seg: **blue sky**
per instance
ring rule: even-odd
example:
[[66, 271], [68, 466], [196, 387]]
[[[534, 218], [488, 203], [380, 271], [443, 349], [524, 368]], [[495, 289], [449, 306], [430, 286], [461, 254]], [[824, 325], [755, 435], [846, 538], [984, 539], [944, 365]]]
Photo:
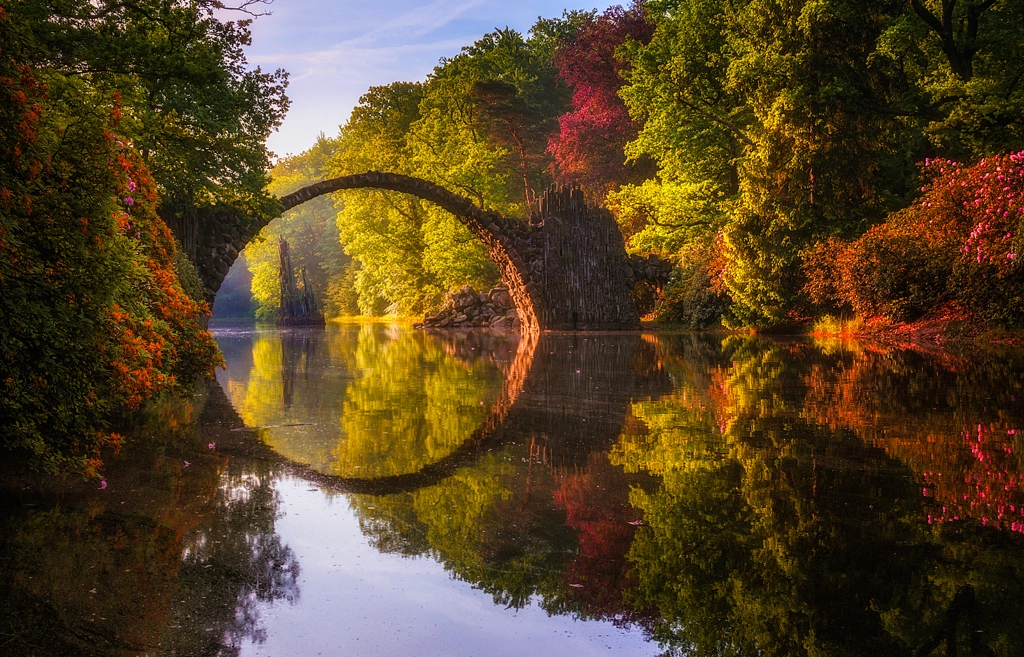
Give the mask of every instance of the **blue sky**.
[[559, 17], [564, 9], [605, 9], [609, 4], [570, 0], [524, 0], [517, 2], [494, 0], [374, 0], [370, 1], [276, 0], [268, 7], [272, 14], [258, 18], [252, 25], [253, 42], [246, 52], [250, 63], [268, 70], [283, 68], [292, 74], [288, 94], [293, 104], [280, 130], [269, 138], [268, 145], [277, 155], [296, 154], [311, 146], [321, 131], [332, 137], [347, 119], [354, 105], [369, 86], [385, 84], [398, 80], [422, 81], [443, 56], [452, 56], [490, 30], [507, 26], [525, 33], [539, 17]]

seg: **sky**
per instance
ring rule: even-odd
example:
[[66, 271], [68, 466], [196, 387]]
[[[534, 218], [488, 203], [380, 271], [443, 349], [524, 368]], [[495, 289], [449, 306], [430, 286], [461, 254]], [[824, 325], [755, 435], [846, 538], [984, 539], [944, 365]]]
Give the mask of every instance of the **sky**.
[[272, 15], [258, 17], [251, 27], [253, 39], [246, 52], [250, 64], [266, 70], [285, 69], [291, 75], [288, 93], [292, 105], [280, 129], [269, 138], [268, 147], [278, 156], [297, 154], [310, 147], [321, 132], [334, 137], [367, 87], [399, 81], [423, 81], [442, 57], [451, 57], [486, 33], [498, 28], [510, 27], [525, 34], [539, 17], [558, 17], [566, 9], [605, 9], [613, 3], [576, 0], [276, 0], [268, 8]]

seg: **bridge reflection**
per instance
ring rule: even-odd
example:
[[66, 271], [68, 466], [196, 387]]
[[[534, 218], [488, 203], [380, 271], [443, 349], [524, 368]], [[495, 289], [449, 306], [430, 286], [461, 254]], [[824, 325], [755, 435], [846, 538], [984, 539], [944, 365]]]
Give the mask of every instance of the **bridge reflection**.
[[[350, 349], [331, 339], [345, 365], [344, 419], [326, 461], [292, 459], [283, 468], [328, 490], [345, 492], [370, 543], [383, 552], [434, 558], [456, 577], [490, 594], [502, 605], [520, 607], [535, 601], [550, 613], [639, 625], [669, 650], [718, 655], [726, 645], [741, 654], [1017, 654], [1024, 641], [1019, 591], [1024, 587], [1024, 481], [1021, 460], [1023, 361], [1020, 354], [933, 354], [891, 347], [770, 340], [751, 336], [546, 334], [526, 343], [472, 335], [427, 336], [380, 330]], [[301, 403], [300, 388], [328, 380], [302, 358], [295, 360], [293, 409]], [[377, 465], [355, 454], [379, 456], [389, 449], [401, 452], [401, 460]], [[432, 416], [440, 412], [472, 421], [445, 425]], [[236, 403], [250, 424], [265, 422], [251, 415], [239, 393]], [[462, 399], [416, 393], [437, 386]], [[270, 428], [261, 438], [289, 448]], [[404, 405], [386, 392], [405, 389]], [[415, 365], [420, 376], [405, 376], [403, 367]], [[430, 357], [408, 358], [415, 349]]]
[[[228, 376], [211, 389], [209, 406], [219, 408], [231, 433], [259, 435], [277, 450], [290, 472], [326, 489], [344, 493], [383, 495], [411, 491], [435, 484], [503, 445], [529, 443], [557, 468], [584, 465], [592, 453], [608, 451], [622, 433], [632, 401], [668, 393], [671, 384], [659, 365], [654, 345], [637, 334], [610, 333], [501, 335], [485, 333], [424, 335], [392, 332], [380, 327], [364, 326], [357, 334], [302, 330], [257, 334], [251, 341], [251, 362], [227, 341]], [[311, 408], [296, 408], [296, 387], [318, 397]], [[393, 456], [380, 453], [386, 446], [409, 457], [403, 462], [380, 463]], [[321, 390], [333, 380], [339, 389], [333, 396]], [[420, 351], [419, 357], [384, 352]], [[460, 370], [460, 376], [443, 374], [446, 368]], [[405, 379], [404, 384], [388, 386], [379, 383]], [[402, 366], [420, 367], [423, 371], [401, 371]], [[421, 390], [432, 385], [446, 390]]]

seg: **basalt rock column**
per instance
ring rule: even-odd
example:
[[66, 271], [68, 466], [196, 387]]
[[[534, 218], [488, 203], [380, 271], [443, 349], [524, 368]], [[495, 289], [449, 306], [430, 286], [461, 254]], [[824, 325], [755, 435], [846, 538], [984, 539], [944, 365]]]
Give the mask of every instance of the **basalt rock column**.
[[640, 325], [638, 314], [630, 295], [635, 276], [626, 252], [622, 235], [611, 213], [601, 208], [589, 208], [584, 201], [582, 191], [577, 188], [562, 187], [549, 189], [541, 199], [531, 221], [534, 260], [529, 264], [539, 288], [537, 309], [540, 328], [551, 330], [639, 329]]
[[297, 285], [291, 260], [288, 242], [280, 237], [279, 242], [279, 273], [280, 303], [277, 324], [281, 326], [316, 325], [325, 326], [324, 316], [317, 307], [315, 299], [306, 277], [305, 268], [302, 269], [303, 290], [300, 292]]

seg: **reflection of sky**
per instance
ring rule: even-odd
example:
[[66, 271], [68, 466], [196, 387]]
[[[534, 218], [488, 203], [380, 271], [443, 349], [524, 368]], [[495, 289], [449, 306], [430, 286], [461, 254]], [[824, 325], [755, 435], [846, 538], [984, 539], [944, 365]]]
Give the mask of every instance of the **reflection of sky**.
[[517, 611], [493, 604], [491, 596], [451, 577], [440, 564], [431, 559], [382, 554], [368, 544], [344, 498], [330, 498], [301, 481], [288, 479], [277, 482], [283, 516], [276, 522], [276, 532], [294, 552], [301, 569], [298, 584], [301, 593], [295, 604], [279, 602], [260, 612], [267, 635], [265, 643], [244, 645], [240, 655], [332, 655], [446, 657], [487, 655], [491, 657], [621, 655], [658, 655], [657, 645], [645, 642], [641, 631], [623, 631], [606, 622], [580, 622], [566, 616], [550, 616], [535, 605]]
[[[558, 17], [564, 9], [593, 9], [596, 4], [583, 0], [520, 0], [514, 3], [497, 0], [379, 0], [372, 2], [349, 0], [276, 0], [269, 8], [273, 15], [258, 18], [252, 25], [253, 43], [247, 50], [248, 61], [267, 70], [283, 68], [292, 74], [288, 94], [293, 103], [281, 130], [269, 138], [270, 149], [281, 155], [298, 153], [310, 147], [320, 132], [333, 137], [367, 87], [399, 81], [422, 81], [442, 57], [451, 57], [486, 33], [507, 26], [525, 34], [539, 17]], [[237, 15], [226, 13], [225, 19], [238, 19]], [[596, 5], [602, 10], [609, 5], [601, 2]]]

